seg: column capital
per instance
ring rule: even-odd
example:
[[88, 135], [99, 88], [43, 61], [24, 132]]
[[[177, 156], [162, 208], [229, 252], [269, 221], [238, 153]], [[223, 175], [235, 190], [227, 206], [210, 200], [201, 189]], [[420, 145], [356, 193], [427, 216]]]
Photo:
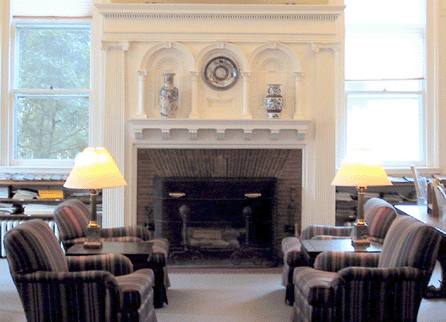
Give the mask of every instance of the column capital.
[[130, 46], [130, 42], [128, 41], [102, 41], [102, 49], [105, 51], [107, 51], [111, 49], [119, 49], [123, 51], [128, 51]]
[[313, 52], [318, 53], [323, 50], [332, 50], [335, 54], [341, 51], [341, 44], [339, 43], [313, 43], [311, 44]]

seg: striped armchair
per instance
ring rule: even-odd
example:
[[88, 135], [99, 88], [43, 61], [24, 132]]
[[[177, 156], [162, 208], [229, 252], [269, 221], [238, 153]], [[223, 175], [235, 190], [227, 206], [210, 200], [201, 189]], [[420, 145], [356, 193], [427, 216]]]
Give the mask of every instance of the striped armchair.
[[153, 322], [157, 321], [153, 304], [153, 298], [154, 272], [150, 269], [141, 269], [133, 272], [133, 267], [129, 259], [122, 255], [113, 254], [89, 256], [72, 256], [66, 257], [55, 234], [43, 220], [35, 219], [26, 222], [8, 231], [4, 240], [6, 252], [11, 274], [17, 288], [28, 322], [69, 322], [140, 321]]
[[[169, 244], [168, 240], [163, 238], [157, 239], [152, 239], [149, 230], [142, 226], [125, 226], [127, 227], [107, 228], [101, 228], [102, 241], [130, 241], [134, 242], [151, 240], [153, 243], [152, 254], [149, 259], [148, 265], [155, 273], [155, 307], [162, 307], [164, 303], [168, 303], [166, 291], [170, 284], [167, 269], [167, 261], [169, 248]], [[75, 244], [86, 242], [86, 236], [87, 226], [90, 220], [90, 213], [88, 207], [81, 201], [77, 199], [68, 199], [57, 206], [54, 212], [54, 217], [58, 227], [60, 240], [66, 250]]]
[[[282, 240], [282, 251], [284, 255], [284, 260], [282, 278], [282, 285], [286, 287], [286, 295], [285, 302], [293, 306], [294, 298], [293, 272], [295, 267], [303, 266], [307, 266], [307, 262], [301, 255], [300, 246], [301, 248], [300, 239], [322, 239], [345, 238], [350, 238], [353, 230], [353, 226], [337, 226], [311, 225], [304, 228], [300, 237], [287, 237]], [[371, 242], [382, 244], [389, 228], [397, 214], [393, 206], [383, 199], [377, 198], [371, 198], [364, 204], [364, 218], [368, 225], [369, 234], [369, 238]]]
[[426, 225], [408, 216], [397, 216], [389, 229], [384, 241], [381, 253], [349, 253], [330, 251], [321, 253], [316, 259], [314, 268], [306, 267], [298, 267], [294, 269], [295, 300], [292, 313], [291, 321], [295, 322], [299, 321], [342, 322], [383, 321], [403, 322], [416, 321], [421, 301], [433, 271], [441, 240], [441, 234], [434, 228]]

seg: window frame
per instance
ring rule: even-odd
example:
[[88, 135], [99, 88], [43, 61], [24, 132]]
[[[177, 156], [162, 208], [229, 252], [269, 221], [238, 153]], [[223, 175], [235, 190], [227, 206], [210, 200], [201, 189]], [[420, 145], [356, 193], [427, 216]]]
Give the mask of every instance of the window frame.
[[[19, 50], [17, 40], [17, 35], [18, 27], [23, 25], [32, 26], [45, 25], [49, 27], [54, 26], [74, 26], [78, 25], [89, 26], [91, 34], [91, 38], [93, 38], [93, 24], [91, 19], [83, 18], [50, 18], [40, 17], [38, 18], [17, 18], [11, 20], [11, 35], [10, 82], [9, 86], [10, 90], [9, 100], [8, 125], [8, 131], [7, 166], [12, 167], [44, 167], [61, 168], [72, 167], [74, 159], [68, 159], [61, 160], [53, 159], [19, 159], [15, 158], [16, 138], [16, 128], [15, 112], [16, 96], [21, 94], [28, 95], [56, 96], [66, 94], [78, 94], [84, 96], [88, 96], [89, 106], [89, 123], [91, 123], [92, 101], [92, 88], [93, 52], [91, 47], [90, 54], [90, 89], [56, 89], [52, 90], [44, 89], [17, 89], [18, 79], [18, 75], [16, 71], [18, 67], [18, 56]], [[89, 124], [89, 134], [88, 141], [91, 142], [91, 124]], [[4, 146], [2, 151], [6, 152]]]
[[[439, 57], [440, 53], [439, 50], [440, 36], [439, 32], [440, 24], [440, 5], [435, 1], [430, 1], [426, 0], [426, 37], [425, 46], [426, 52], [423, 100], [424, 136], [422, 140], [423, 161], [416, 165], [430, 173], [437, 173], [442, 170], [439, 167], [439, 107]], [[347, 93], [345, 83], [343, 88], [344, 92], [343, 104], [337, 121], [338, 127], [337, 139], [339, 148], [341, 152], [337, 157], [338, 166], [342, 161], [343, 157], [347, 152]], [[407, 170], [407, 163], [402, 163], [396, 164], [383, 161], [383, 164], [390, 175], [406, 174]]]

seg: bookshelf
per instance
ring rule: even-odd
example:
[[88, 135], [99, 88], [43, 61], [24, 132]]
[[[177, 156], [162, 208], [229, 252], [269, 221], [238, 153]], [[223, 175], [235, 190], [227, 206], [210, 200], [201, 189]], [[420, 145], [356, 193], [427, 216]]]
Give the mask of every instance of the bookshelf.
[[[409, 204], [417, 202], [415, 187], [412, 178], [405, 178], [389, 177], [393, 184], [392, 186], [384, 186], [368, 187], [365, 193], [365, 201], [374, 197], [381, 198], [387, 201], [391, 204]], [[356, 219], [357, 203], [357, 195], [356, 188], [352, 187], [336, 187], [336, 225], [350, 225], [354, 223]]]
[[[83, 190], [68, 189], [63, 187], [65, 180], [0, 180], [0, 212], [7, 214], [20, 214], [33, 215], [37, 214], [44, 215], [53, 213], [53, 209], [61, 202], [66, 199], [77, 198], [88, 204], [90, 203], [89, 191]], [[98, 202], [98, 211], [100, 211], [100, 205], [101, 199], [99, 195]]]

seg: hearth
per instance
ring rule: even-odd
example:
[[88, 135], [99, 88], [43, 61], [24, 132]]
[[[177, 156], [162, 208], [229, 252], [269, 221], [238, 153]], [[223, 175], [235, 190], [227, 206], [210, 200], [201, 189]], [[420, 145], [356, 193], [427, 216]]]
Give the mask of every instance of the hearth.
[[273, 266], [275, 262], [273, 247], [273, 233], [274, 229], [273, 214], [275, 210], [275, 204], [274, 199], [276, 187], [276, 178], [203, 178], [177, 177], [161, 178], [154, 178], [153, 211], [155, 223], [155, 236], [168, 238], [171, 246], [170, 265], [241, 266], [239, 265]]

